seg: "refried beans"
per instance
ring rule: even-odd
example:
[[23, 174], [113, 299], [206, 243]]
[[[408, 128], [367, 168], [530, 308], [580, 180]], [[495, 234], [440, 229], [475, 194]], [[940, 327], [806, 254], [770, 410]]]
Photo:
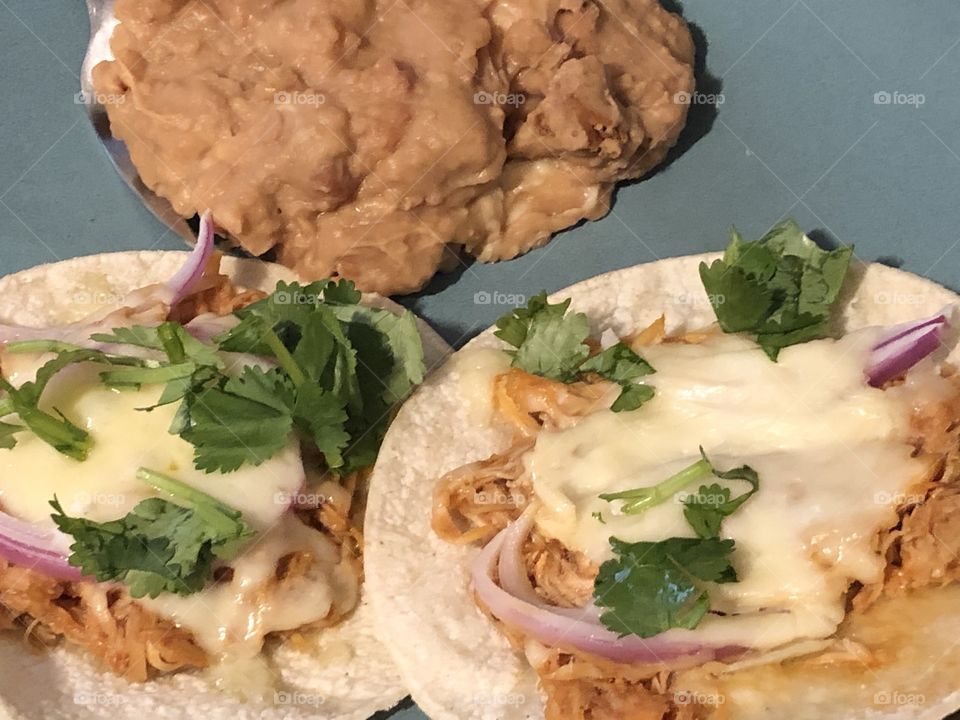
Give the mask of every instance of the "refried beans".
[[650, 0], [172, 0], [116, 0], [119, 23], [110, 42], [115, 58], [94, 68], [96, 90], [123, 98], [107, 106], [113, 134], [125, 142], [144, 183], [185, 216], [210, 208], [219, 227], [255, 256], [275, 248], [279, 260], [308, 278], [338, 275], [354, 279], [362, 289], [391, 294], [417, 290], [461, 248], [484, 261], [508, 259], [546, 242], [555, 231], [606, 214], [615, 181], [639, 177], [661, 162], [683, 127], [688, 106], [681, 100], [693, 90], [693, 42], [684, 21]]

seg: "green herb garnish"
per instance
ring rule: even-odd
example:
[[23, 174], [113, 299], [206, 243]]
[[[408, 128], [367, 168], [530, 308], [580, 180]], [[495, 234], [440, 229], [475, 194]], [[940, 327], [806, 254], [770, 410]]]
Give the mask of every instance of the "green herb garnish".
[[641, 487], [619, 492], [599, 494], [600, 498], [609, 502], [620, 500], [624, 501], [620, 511], [624, 514], [639, 514], [670, 499], [689, 485], [713, 473], [713, 467], [704, 455], [700, 460], [685, 468], [654, 486]]
[[731, 490], [718, 484], [704, 485], [700, 487], [697, 494], [684, 499], [684, 516], [700, 538], [712, 538], [719, 537], [722, 520], [737, 511], [759, 488], [759, 476], [750, 466], [744, 465], [724, 472], [713, 469], [713, 474], [720, 479], [731, 479], [747, 481], [752, 488], [738, 496], [731, 498]]
[[707, 583], [737, 582], [736, 573], [729, 560], [736, 544], [731, 540], [688, 538], [671, 538], [658, 542], [627, 543], [615, 538], [609, 538], [616, 557], [602, 564], [595, 582], [594, 601], [598, 606], [610, 609], [601, 614], [600, 620], [609, 629], [621, 635], [653, 636], [672, 628], [696, 628], [711, 607]]
[[229, 560], [235, 557], [242, 543], [254, 535], [254, 531], [242, 520], [240, 512], [208, 495], [177, 480], [141, 467], [136, 477], [173, 499], [152, 498], [139, 502], [133, 510], [118, 520], [101, 523], [67, 516], [56, 498], [51, 502], [54, 512], [51, 516], [59, 529], [74, 537], [69, 562], [100, 582], [119, 581], [127, 585], [133, 597], [156, 596], [164, 592], [186, 595], [199, 591], [210, 580], [215, 559]]
[[589, 358], [590, 349], [586, 342], [589, 335], [589, 321], [584, 313], [567, 313], [570, 303], [569, 299], [560, 303], [550, 304], [544, 291], [529, 300], [526, 306], [518, 309], [498, 320], [495, 335], [516, 349], [507, 351], [513, 358], [512, 365], [526, 372], [562, 382], [569, 383], [581, 379], [584, 373], [593, 373], [621, 386], [621, 393], [611, 406], [613, 412], [634, 410], [653, 397], [654, 389], [650, 386], [635, 384], [634, 379], [653, 373], [654, 369], [628, 346], [620, 342]]
[[497, 321], [495, 335], [516, 349], [508, 352], [513, 356], [513, 366], [530, 373], [563, 382], [573, 382], [577, 377], [580, 366], [589, 354], [589, 348], [585, 342], [590, 333], [588, 318], [582, 313], [566, 314], [570, 304], [570, 299], [551, 305], [544, 291], [531, 298], [525, 307], [517, 309]]
[[759, 477], [751, 467], [745, 465], [726, 471], [718, 471], [700, 447], [701, 459], [653, 486], [641, 487], [619, 492], [599, 494], [600, 498], [609, 502], [620, 500], [624, 501], [619, 512], [629, 515], [639, 514], [667, 501], [695, 482], [711, 475], [725, 480], [743, 480], [751, 483], [752, 489], [730, 500], [730, 490], [717, 484], [701, 486], [697, 495], [684, 499], [685, 516], [698, 535], [705, 538], [716, 537], [723, 518], [733, 513], [759, 489]]
[[721, 327], [727, 333], [751, 333], [771, 359], [776, 360], [781, 348], [828, 336], [831, 309], [837, 299], [853, 253], [853, 247], [842, 247], [831, 251], [823, 250], [805, 236], [801, 228], [791, 219], [775, 226], [757, 242], [744, 242], [735, 229], [731, 229], [731, 241], [722, 259], [700, 265], [700, 276]]
[[623, 342], [619, 342], [584, 361], [580, 368], [580, 372], [592, 372], [621, 386], [621, 393], [611, 406], [613, 412], [629, 411], [636, 409], [654, 396], [655, 392], [652, 386], [633, 383], [637, 378], [654, 373], [653, 367]]

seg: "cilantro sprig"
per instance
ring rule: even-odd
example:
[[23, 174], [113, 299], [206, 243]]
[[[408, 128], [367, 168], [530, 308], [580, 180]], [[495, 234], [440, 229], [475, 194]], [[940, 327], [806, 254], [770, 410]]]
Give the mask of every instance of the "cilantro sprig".
[[733, 497], [730, 489], [715, 483], [708, 485], [701, 485], [697, 493], [684, 499], [684, 516], [697, 535], [703, 538], [719, 537], [720, 529], [723, 519], [734, 513], [759, 490], [759, 477], [756, 471], [746, 464], [726, 471], [719, 471], [714, 468], [711, 472], [720, 479], [747, 481], [752, 489]]
[[584, 374], [592, 373], [621, 386], [621, 393], [611, 406], [613, 412], [635, 410], [655, 395], [652, 386], [635, 383], [636, 379], [655, 372], [652, 366], [625, 344], [620, 342], [592, 356], [587, 341], [590, 331], [588, 318], [582, 313], [568, 313], [570, 299], [557, 303], [549, 303], [545, 291], [531, 298], [525, 307], [518, 308], [498, 320], [495, 335], [515, 349], [506, 351], [512, 356], [512, 365], [526, 372], [566, 383], [581, 379]]
[[653, 486], [646, 486], [613, 493], [603, 493], [598, 496], [608, 502], [623, 501], [619, 512], [628, 515], [639, 514], [665, 502], [698, 481], [711, 476], [726, 480], [742, 480], [751, 484], [751, 489], [731, 499], [731, 490], [718, 484], [701, 485], [697, 493], [684, 498], [684, 515], [695, 532], [702, 538], [718, 537], [720, 525], [723, 519], [738, 510], [759, 488], [760, 481], [757, 472], [747, 464], [724, 471], [716, 468], [701, 447], [699, 460]]
[[56, 341], [24, 341], [7, 343], [4, 348], [7, 353], [39, 353], [54, 352], [58, 354], [38, 369], [33, 380], [25, 382], [18, 387], [14, 387], [7, 378], [0, 375], [0, 390], [5, 391], [0, 401], [0, 416], [16, 416], [20, 423], [3, 422], [0, 428], [0, 447], [7, 449], [15, 447], [18, 433], [28, 431], [66, 456], [79, 461], [85, 460], [93, 446], [93, 441], [88, 432], [74, 423], [55, 407], [52, 414], [40, 407], [41, 398], [53, 377], [66, 368], [79, 363], [92, 362], [108, 365], [142, 368], [146, 366], [146, 360], [111, 355], [95, 349], [87, 349]]
[[701, 263], [699, 270], [701, 279], [722, 330], [729, 333], [750, 332], [771, 359], [776, 360], [781, 349], [788, 346], [828, 336], [831, 310], [839, 295], [853, 252], [852, 246], [825, 251], [805, 236], [801, 228], [792, 220], [785, 220], [755, 242], [745, 242], [735, 229], [731, 229], [731, 241], [722, 258], [710, 264]]
[[[249, 410], [273, 427], [272, 436], [278, 438], [287, 419], [309, 439], [323, 455], [330, 470], [345, 474], [372, 464], [395, 406], [423, 379], [425, 370], [421, 345], [413, 314], [406, 312], [400, 314], [359, 304], [360, 295], [350, 281], [322, 281], [306, 285], [280, 283], [272, 295], [237, 312], [239, 324], [215, 339], [221, 350], [273, 356], [279, 364], [278, 372], [236, 383], [223, 383], [214, 398], [217, 403], [235, 402], [238, 397], [251, 403]], [[202, 387], [187, 399], [186, 435], [203, 455], [203, 447], [245, 461], [256, 462], [257, 453], [245, 454], [236, 444], [224, 443], [231, 420], [220, 411], [201, 408], [206, 396]], [[224, 467], [224, 461], [212, 461], [213, 466]]]
[[244, 543], [256, 533], [244, 522], [239, 511], [204, 493], [175, 479], [142, 467], [136, 477], [172, 499], [157, 497], [141, 501], [123, 518], [103, 523], [66, 515], [56, 497], [50, 503], [54, 511], [51, 516], [59, 529], [73, 537], [69, 562], [100, 582], [119, 581], [127, 585], [133, 597], [156, 596], [165, 592], [187, 595], [198, 591], [210, 580], [216, 560], [230, 561]]
[[594, 588], [594, 602], [605, 610], [600, 617], [601, 622], [609, 629], [623, 636], [631, 634], [643, 637], [651, 637], [672, 628], [695, 628], [710, 609], [709, 583], [737, 582], [737, 575], [729, 559], [736, 545], [732, 540], [692, 538], [670, 538], [664, 541], [628, 543], [613, 537], [609, 540], [616, 557], [601, 564]]

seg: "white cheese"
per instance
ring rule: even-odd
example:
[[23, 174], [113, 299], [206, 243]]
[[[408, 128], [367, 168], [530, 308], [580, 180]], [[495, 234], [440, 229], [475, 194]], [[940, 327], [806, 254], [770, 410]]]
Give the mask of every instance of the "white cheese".
[[[343, 614], [354, 608], [359, 590], [357, 575], [348, 565], [341, 563], [340, 548], [324, 535], [305, 525], [297, 517], [288, 514], [254, 543], [247, 551], [230, 563], [233, 573], [232, 581], [211, 585], [199, 593], [183, 596], [166, 593], [154, 598], [142, 598], [141, 603], [182, 626], [190, 628], [201, 646], [216, 655], [229, 651], [235, 655], [254, 655], [258, 653], [264, 636], [270, 632], [290, 630], [324, 619], [333, 609]], [[272, 585], [279, 560], [294, 551], [308, 551], [314, 563], [307, 574], [278, 586]]]
[[[612, 535], [626, 541], [657, 541], [673, 536], [695, 536], [683, 515], [682, 494], [637, 516], [618, 513], [621, 503], [601, 500], [597, 495], [656, 484], [698, 459], [701, 444], [719, 470], [747, 463], [759, 473], [762, 489], [723, 524], [722, 535], [737, 541], [733, 561], [741, 581], [710, 589], [713, 608], [738, 617], [709, 616], [697, 631], [729, 643], [771, 648], [798, 639], [830, 635], [844, 616], [844, 595], [852, 580], [867, 583], [879, 579], [884, 563], [873, 547], [876, 530], [895, 523], [895, 508], [926, 468], [906, 443], [909, 406], [899, 393], [887, 393], [867, 386], [863, 374], [864, 361], [876, 334], [866, 330], [837, 341], [821, 340], [785, 349], [774, 364], [753, 343], [738, 337], [722, 336], [698, 345], [667, 344], [649, 348], [643, 353], [657, 371], [642, 381], [656, 387], [656, 396], [636, 412], [615, 413], [605, 410], [588, 416], [568, 430], [541, 433], [525, 461], [540, 507], [536, 520], [539, 530], [600, 563], [612, 556], [608, 540]], [[717, 482], [738, 495], [750, 487], [744, 482], [706, 479], [691, 486], [685, 492], [696, 493], [701, 485]]]
[[486, 425], [491, 422], [493, 413], [493, 381], [496, 376], [510, 369], [510, 356], [501, 349], [487, 347], [470, 349], [454, 355], [451, 362], [452, 368], [458, 377], [458, 389], [465, 402], [468, 416], [475, 425]]
[[[297, 443], [294, 438], [286, 448], [258, 466], [246, 465], [228, 475], [198, 471], [193, 464], [194, 446], [168, 431], [178, 404], [165, 405], [148, 412], [138, 409], [155, 405], [162, 391], [162, 386], [145, 386], [139, 391], [115, 391], [98, 383], [100, 368], [89, 365], [71, 366], [53, 378], [41, 400], [41, 407], [52, 412], [55, 407], [76, 424], [88, 431], [95, 442], [86, 461], [79, 462], [64, 455], [30, 433], [20, 433], [14, 449], [0, 449], [0, 506], [10, 514], [34, 522], [50, 522], [50, 501], [56, 496], [67, 514], [103, 521], [122, 517], [141, 500], [158, 494], [136, 477], [137, 468], [144, 467], [172, 476], [242, 511], [245, 520], [257, 528], [266, 528], [285, 512], [291, 497], [302, 487], [304, 472]], [[7, 377], [18, 386], [29, 373], [25, 364]]]

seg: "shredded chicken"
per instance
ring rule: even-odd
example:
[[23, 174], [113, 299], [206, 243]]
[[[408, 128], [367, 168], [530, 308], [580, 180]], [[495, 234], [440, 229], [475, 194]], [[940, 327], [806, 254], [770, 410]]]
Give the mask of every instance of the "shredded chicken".
[[170, 672], [186, 667], [204, 667], [210, 662], [208, 656], [197, 644], [190, 633], [148, 611], [131, 598], [125, 589], [109, 584], [82, 582], [61, 582], [25, 568], [14, 566], [0, 559], [0, 617], [7, 628], [27, 625], [34, 633], [37, 624], [43, 628], [43, 635], [48, 641], [60, 637], [83, 648], [99, 659], [112, 671], [130, 681], [146, 681], [151, 668], [163, 672]]
[[512, 446], [504, 453], [459, 468], [444, 476], [435, 488], [433, 500], [432, 528], [439, 537], [452, 543], [467, 544], [488, 539], [517, 517], [529, 501], [531, 489], [528, 480], [522, 478], [523, 468], [522, 457], [533, 446], [531, 441], [520, 441]]
[[494, 407], [501, 416], [513, 425], [516, 431], [522, 436], [529, 437], [536, 435], [541, 428], [560, 429], [572, 426], [582, 417], [609, 406], [616, 396], [613, 383], [601, 381], [579, 382], [565, 384], [512, 368], [494, 379]]
[[913, 441], [917, 454], [932, 457], [930, 474], [908, 492], [899, 511], [900, 523], [879, 533], [878, 549], [887, 559], [887, 567], [883, 581], [857, 591], [852, 597], [852, 609], [862, 612], [883, 594], [901, 594], [914, 588], [943, 585], [960, 580], [960, 463], [960, 378], [947, 368], [948, 380], [955, 394], [916, 409], [912, 421], [916, 435]]
[[539, 652], [533, 654], [534, 667], [547, 699], [545, 711], [546, 720], [690, 720], [699, 720], [710, 716], [710, 709], [698, 703], [696, 697], [676, 690], [673, 685], [674, 672], [686, 668], [686, 664], [618, 664], [556, 649], [545, 649], [545, 657]]
[[581, 552], [571, 551], [558, 541], [544, 538], [540, 533], [534, 531], [524, 548], [524, 556], [527, 567], [537, 594], [550, 604], [563, 607], [584, 607], [591, 601], [598, 567]]

